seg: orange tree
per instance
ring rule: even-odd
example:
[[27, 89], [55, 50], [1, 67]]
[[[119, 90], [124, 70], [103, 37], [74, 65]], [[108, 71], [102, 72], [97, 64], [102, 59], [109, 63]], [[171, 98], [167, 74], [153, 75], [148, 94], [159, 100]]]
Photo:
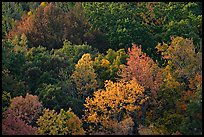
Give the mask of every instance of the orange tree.
[[133, 80], [140, 84], [140, 85], [144, 87], [145, 91], [144, 94], [149, 96], [150, 98], [150, 100], [144, 104], [143, 105], [142, 110], [143, 108], [143, 112], [141, 116], [143, 124], [144, 124], [146, 111], [152, 111], [151, 113], [151, 117], [154, 116], [155, 111], [157, 104], [158, 106], [157, 97], [157, 92], [159, 89], [161, 85], [162, 81], [161, 74], [161, 70], [158, 65], [158, 64], [153, 61], [150, 57], [145, 54], [147, 53], [142, 52], [142, 51], [141, 47], [140, 47], [135, 44], [134, 43], [131, 49], [129, 47], [128, 52], [129, 58], [127, 58], [127, 65], [124, 65], [121, 72], [119, 72], [122, 79], [129, 80]]
[[102, 89], [94, 92], [93, 97], [94, 98], [87, 97], [84, 105], [86, 109], [85, 112], [84, 120], [88, 123], [92, 123], [96, 129], [101, 128], [110, 132], [112, 132], [114, 127], [115, 127], [115, 124], [127, 118], [132, 116], [135, 123], [136, 118], [131, 115], [136, 111], [140, 111], [141, 105], [144, 102], [149, 98], [143, 94], [144, 90], [145, 89], [136, 82], [132, 80], [130, 81], [122, 81], [124, 80], [113, 83], [112, 81], [106, 81], [105, 84], [105, 88], [103, 91]]
[[159, 88], [161, 81], [160, 73], [158, 65], [149, 57], [143, 52], [142, 51], [141, 47], [139, 47], [135, 44], [134, 43], [131, 49], [129, 47], [128, 52], [129, 58], [127, 58], [127, 65], [124, 65], [121, 75], [123, 79], [127, 80], [131, 80], [133, 79], [141, 85], [144, 86], [145, 90], [147, 90], [151, 91], [151, 95], [155, 98], [156, 98], [156, 92]]
[[50, 50], [53, 48], [54, 49], [58, 49], [62, 47], [63, 45], [63, 41], [66, 39], [70, 40], [73, 44], [82, 44], [87, 42], [87, 43], [96, 47], [97, 49], [97, 46], [104, 46], [103, 33], [95, 29], [92, 29], [91, 25], [88, 23], [83, 13], [83, 10], [80, 3], [75, 4], [73, 8], [72, 7], [69, 11], [65, 11], [53, 3], [47, 3], [43, 2], [33, 13], [28, 11], [28, 15], [25, 14], [20, 21], [17, 22], [15, 28], [12, 28], [8, 33], [6, 37], [6, 38], [13, 39], [16, 35], [20, 35], [20, 36], [24, 33], [28, 39], [29, 43], [29, 47], [36, 47], [40, 45]]

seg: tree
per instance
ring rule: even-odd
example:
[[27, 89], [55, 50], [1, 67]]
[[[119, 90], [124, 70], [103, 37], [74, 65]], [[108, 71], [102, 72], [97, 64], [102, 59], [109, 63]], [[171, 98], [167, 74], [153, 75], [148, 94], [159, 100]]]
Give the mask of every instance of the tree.
[[22, 73], [21, 73], [23, 69], [23, 64], [25, 64], [25, 56], [24, 54], [20, 52], [16, 52], [14, 49], [14, 47], [11, 42], [10, 42], [6, 40], [2, 40], [2, 91], [6, 91], [10, 93], [12, 98], [13, 97], [22, 95], [26, 95], [25, 94], [28, 88], [25, 83], [25, 82], [22, 78]]
[[2, 121], [2, 135], [36, 135], [37, 131], [37, 128], [31, 126], [26, 124], [24, 121], [17, 117], [12, 113], [14, 111], [10, 111], [12, 112], [8, 114]]
[[60, 8], [65, 12], [69, 12], [74, 6], [76, 3], [74, 2], [53, 2], [53, 4]]
[[[162, 62], [157, 54], [156, 56], [155, 48], [158, 42], [164, 42], [169, 44], [171, 41], [170, 36], [180, 36], [186, 38], [192, 38], [197, 50], [199, 50], [201, 45], [202, 33], [202, 27], [201, 23], [202, 19], [202, 14], [199, 3], [191, 2], [145, 2], [129, 3], [113, 2], [115, 3], [107, 2], [93, 2], [91, 3], [83, 3], [83, 7], [87, 18], [90, 23], [96, 28], [97, 28], [103, 32], [108, 42], [108, 48], [111, 48], [115, 50], [122, 48], [126, 49], [131, 46], [131, 43], [135, 42], [139, 45], [142, 45], [142, 50], [155, 60]], [[125, 10], [127, 12], [121, 12]]]
[[38, 88], [36, 92], [39, 94], [39, 99], [43, 102], [43, 106], [50, 109], [54, 109], [58, 111], [61, 109], [59, 108], [65, 108], [66, 106], [66, 100], [65, 96], [66, 96], [65, 92], [63, 92], [60, 86], [56, 84], [57, 85], [47, 84], [42, 84], [42, 86]]
[[[97, 130], [101, 126], [102, 129], [107, 130], [111, 132], [115, 124], [123, 120], [132, 116], [132, 113], [140, 111], [142, 103], [146, 101], [149, 98], [143, 94], [144, 90], [145, 89], [136, 82], [132, 80], [131, 81], [124, 82], [126, 81], [121, 81], [113, 83], [112, 81], [106, 81], [105, 84], [105, 88], [103, 91], [102, 89], [94, 92], [92, 98], [88, 97], [86, 98], [84, 106], [86, 107], [85, 112], [84, 121], [88, 123], [91, 123], [95, 125]], [[138, 122], [136, 119], [135, 120]]]
[[26, 14], [27, 11], [32, 10], [32, 11], [37, 7], [39, 2], [2, 2], [2, 37], [5, 37], [9, 31], [15, 27], [16, 25], [16, 21], [22, 20], [21, 19], [21, 17], [25, 14]]
[[62, 58], [56, 55], [51, 55], [49, 51], [45, 50], [47, 49], [43, 47], [34, 47], [30, 49], [29, 49], [25, 56], [26, 56], [26, 62], [23, 66], [23, 71], [25, 75], [24, 74], [23, 79], [29, 87], [29, 89], [31, 92], [36, 94], [36, 91], [43, 83], [48, 84], [56, 84], [59, 82], [59, 78], [58, 75], [60, 71], [61, 70], [66, 69], [68, 65], [66, 61]]
[[[152, 43], [154, 41], [150, 32], [148, 28], [143, 24], [141, 18], [137, 15], [141, 12], [136, 5], [136, 3], [130, 3], [124, 2], [126, 3], [116, 2], [93, 2], [91, 3], [83, 3], [83, 7], [85, 12], [85, 15], [90, 23], [94, 26], [93, 27], [98, 29], [104, 33], [105, 37], [108, 42], [108, 48], [115, 49], [113, 50], [118, 50], [125, 47], [126, 49], [130, 47], [130, 43], [137, 42], [146, 46], [151, 45], [149, 41], [147, 41], [147, 37]], [[125, 11], [127, 12], [122, 12]]]
[[101, 89], [104, 85], [104, 81], [107, 80], [115, 81], [119, 78], [118, 73], [118, 72], [121, 68], [122, 65], [126, 63], [126, 59], [128, 56], [123, 48], [117, 51], [111, 50], [113, 49], [108, 49], [105, 55], [99, 53], [97, 57], [95, 57], [93, 64], [94, 62], [94, 68], [96, 71], [98, 78], [98, 84]]
[[124, 65], [124, 66], [120, 75], [121, 75], [123, 79], [128, 80], [134, 80], [144, 87], [146, 91], [151, 91], [151, 96], [154, 98], [152, 99], [156, 99], [157, 95], [156, 91], [158, 91], [161, 84], [161, 78], [160, 74], [161, 74], [158, 66], [153, 60], [144, 53], [141, 51], [141, 47], [137, 47], [134, 43], [131, 50], [129, 47], [128, 52], [129, 57], [127, 60], [127, 65]]
[[180, 127], [181, 133], [189, 135], [202, 135], [202, 88], [198, 86], [197, 91], [195, 94], [197, 96], [195, 97], [192, 99], [191, 99], [190, 103], [187, 104], [186, 112], [186, 116], [183, 122], [183, 125]]
[[71, 76], [76, 85], [77, 91], [80, 96], [81, 94], [83, 98], [88, 96], [91, 95], [92, 92], [96, 90], [97, 86], [96, 75], [95, 71], [93, 67], [93, 62], [91, 58], [90, 54], [86, 53], [88, 54], [84, 54], [81, 59], [80, 59], [76, 65], [75, 71], [73, 72], [72, 76]]
[[35, 122], [39, 116], [41, 112], [42, 106], [41, 102], [38, 101], [38, 97], [36, 96], [31, 95], [27, 94], [24, 99], [21, 95], [12, 99], [8, 109], [3, 113], [2, 128], [2, 134], [9, 135], [33, 135], [37, 133], [37, 129], [35, 126]]
[[5, 91], [3, 91], [2, 96], [2, 112], [5, 112], [9, 106], [10, 105], [11, 97], [10, 93]]
[[[68, 39], [70, 41], [75, 44], [82, 44], [87, 43], [96, 47], [103, 43], [102, 37], [102, 33], [96, 30], [92, 30], [91, 27], [86, 20], [86, 19], [83, 14], [83, 10], [80, 5], [81, 4], [77, 4], [72, 8], [71, 8], [69, 12], [64, 11], [53, 3], [50, 3], [46, 6], [42, 6], [43, 4], [37, 8], [36, 12], [32, 13], [34, 14], [24, 15], [21, 20], [21, 21], [18, 22], [15, 28], [11, 30], [7, 36], [7, 38], [11, 39], [17, 35], [21, 35], [24, 33], [27, 37], [29, 42], [29, 47], [37, 47], [40, 45], [50, 50], [53, 49], [58, 49], [62, 47], [63, 45], [64, 40]], [[96, 46], [95, 40], [96, 41], [98, 41]]]
[[[195, 47], [192, 41], [188, 39], [185, 39], [181, 37], [172, 38], [171, 44], [168, 45], [164, 43], [162, 45], [158, 44], [157, 48], [163, 57], [166, 61], [166, 66], [162, 70], [163, 82], [160, 89], [158, 93], [158, 99], [159, 105], [157, 109], [157, 113], [159, 114], [155, 120], [156, 126], [159, 127], [164, 126], [169, 134], [176, 133], [174, 132], [178, 131], [182, 134], [201, 134], [201, 125], [198, 121], [200, 120], [201, 111], [198, 111], [201, 106], [199, 103], [200, 102], [199, 95], [199, 91], [202, 87], [201, 86], [202, 81], [201, 72], [202, 74], [201, 65], [201, 53], [195, 51]], [[196, 109], [192, 113], [188, 111], [192, 109]], [[195, 120], [199, 123], [194, 124]], [[192, 108], [192, 104], [196, 105]], [[196, 111], [196, 114], [193, 113]], [[185, 123], [185, 126], [182, 125]], [[196, 133], [194, 130], [195, 127]]]
[[42, 109], [42, 105], [41, 102], [38, 101], [38, 98], [39, 97], [27, 94], [26, 95], [24, 99], [21, 95], [12, 99], [10, 105], [8, 109], [5, 113], [8, 114], [12, 113], [15, 117], [17, 117], [21, 120], [25, 122], [25, 123], [29, 125], [33, 125], [34, 124], [36, 119], [38, 118], [40, 114]]
[[85, 134], [85, 133], [82, 127], [82, 123], [80, 119], [72, 112], [71, 113], [71, 109], [67, 110], [69, 111], [63, 111], [65, 110], [61, 109], [60, 113], [56, 113], [54, 110], [44, 109], [43, 111], [43, 115], [38, 119], [37, 123], [39, 127], [38, 130], [38, 134], [43, 135], [81, 135]]
[[68, 75], [71, 75], [73, 72], [75, 68], [75, 66], [80, 58], [81, 58], [83, 54], [88, 53], [89, 53], [94, 57], [96, 55], [97, 51], [98, 50], [94, 49], [90, 46], [85, 44], [79, 45], [72, 44], [70, 41], [66, 40], [65, 40], [63, 44], [63, 47], [59, 49], [56, 49], [50, 52], [53, 55], [61, 57], [68, 65], [66, 65], [66, 69], [68, 73]]
[[[169, 64], [172, 69], [174, 69], [176, 77], [185, 80], [183, 79], [188, 79], [193, 76], [197, 73], [201, 74], [201, 63], [200, 63], [202, 59], [201, 56], [201, 52], [196, 52], [195, 49], [195, 45], [194, 45], [192, 40], [187, 39], [180, 37], [172, 37], [172, 40], [170, 45], [168, 47], [168, 45], [164, 43], [163, 45], [159, 44], [156, 47], [162, 55], [164, 59], [165, 59], [169, 62], [166, 63]], [[192, 71], [189, 71], [190, 70]]]

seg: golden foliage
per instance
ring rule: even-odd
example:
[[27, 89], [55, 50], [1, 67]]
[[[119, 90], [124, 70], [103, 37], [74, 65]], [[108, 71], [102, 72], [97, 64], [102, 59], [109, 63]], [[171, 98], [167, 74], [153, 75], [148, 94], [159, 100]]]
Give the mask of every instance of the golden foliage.
[[76, 65], [75, 71], [73, 72], [72, 77], [74, 82], [75, 82], [77, 90], [80, 95], [88, 95], [91, 89], [91, 91], [92, 91], [96, 90], [97, 86], [96, 76], [95, 71], [93, 67], [93, 62], [91, 58], [90, 54], [84, 54], [81, 59], [80, 59]]
[[40, 6], [44, 7], [45, 8], [48, 4], [48, 2], [41, 2]]
[[[106, 129], [110, 129], [112, 128], [114, 124], [118, 122], [118, 119], [122, 119], [125, 117], [129, 117], [130, 113], [136, 110], [140, 110], [142, 102], [143, 103], [149, 98], [145, 96], [143, 94], [144, 90], [145, 89], [136, 82], [132, 80], [127, 82], [125, 81], [121, 81], [113, 83], [112, 81], [108, 80], [106, 81], [105, 82], [105, 90], [99, 90], [94, 92], [93, 97], [94, 98], [87, 97], [85, 101], [86, 103], [83, 105], [86, 107], [85, 114], [85, 118], [84, 116], [85, 122], [98, 124], [99, 122]], [[123, 117], [122, 113], [124, 113]]]
[[102, 59], [101, 62], [101, 67], [109, 67], [107, 66], [111, 63], [106, 59]]

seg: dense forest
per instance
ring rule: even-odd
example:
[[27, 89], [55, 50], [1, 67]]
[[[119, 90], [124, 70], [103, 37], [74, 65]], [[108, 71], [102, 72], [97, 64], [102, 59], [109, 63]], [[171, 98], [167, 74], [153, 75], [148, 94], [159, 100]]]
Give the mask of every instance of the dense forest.
[[2, 135], [9, 135], [202, 135], [202, 2], [196, 2], [2, 2]]

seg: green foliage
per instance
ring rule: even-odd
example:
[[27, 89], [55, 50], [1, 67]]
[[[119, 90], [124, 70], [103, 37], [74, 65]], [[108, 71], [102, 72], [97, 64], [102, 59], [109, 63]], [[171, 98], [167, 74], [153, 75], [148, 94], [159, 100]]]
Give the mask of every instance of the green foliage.
[[28, 89], [25, 83], [26, 82], [22, 80], [22, 73], [21, 73], [23, 69], [23, 64], [25, 64], [25, 57], [23, 53], [16, 53], [12, 44], [9, 42], [5, 40], [2, 40], [2, 90], [5, 91], [10, 92], [11, 96], [12, 97], [21, 95], [25, 95], [26, 90]]
[[3, 37], [6, 36], [9, 31], [9, 30], [13, 29], [16, 25], [16, 21], [19, 20], [21, 20], [21, 17], [25, 14], [27, 13], [25, 12], [31, 11], [29, 10], [34, 11], [36, 9], [39, 4], [39, 2], [2, 2], [2, 35]]
[[97, 52], [97, 50], [92, 48], [91, 46], [83, 44], [84, 45], [76, 45], [71, 43], [70, 41], [66, 40], [65, 40], [62, 48], [53, 50], [52, 52], [51, 50], [51, 54], [61, 57], [66, 62], [69, 64], [66, 69], [67, 69], [68, 74], [70, 75], [72, 74], [74, 69], [75, 69], [75, 63], [76, 65], [78, 61], [82, 56], [83, 54], [88, 53], [89, 53], [94, 57]]
[[26, 85], [25, 81], [20, 80], [15, 76], [12, 74], [11, 73], [8, 69], [4, 69], [6, 70], [2, 70], [2, 90], [5, 91], [10, 92], [11, 96], [13, 97], [23, 95], [25, 95], [28, 89], [27, 85]]
[[9, 41], [5, 40], [2, 40], [2, 58], [3, 60], [2, 65], [3, 69], [7, 69], [11, 71], [11, 72], [17, 76], [21, 74], [21, 72], [23, 64], [25, 64], [26, 58], [25, 60], [25, 55], [21, 52], [19, 52], [15, 51], [14, 45]]
[[36, 91], [39, 95], [39, 99], [42, 100], [44, 108], [45, 107], [51, 109], [60, 110], [60, 108], [65, 108], [66, 106], [66, 94], [62, 91], [61, 87], [56, 84], [57, 85], [45, 84], [41, 84], [43, 85], [36, 90]]
[[76, 2], [53, 2], [57, 7], [61, 8], [64, 12], [68, 12], [74, 7], [75, 3]]
[[117, 51], [111, 50], [113, 49], [108, 49], [106, 54], [105, 55], [101, 54], [97, 54], [99, 55], [94, 59], [94, 68], [96, 71], [98, 78], [99, 87], [101, 87], [101, 89], [104, 85], [104, 81], [107, 80], [115, 81], [119, 78], [118, 73], [118, 72], [121, 68], [121, 64], [122, 65], [126, 63], [126, 59], [128, 56], [123, 48]]
[[2, 96], [2, 112], [5, 112], [9, 106], [10, 105], [11, 97], [10, 93], [5, 91], [3, 91]]
[[155, 60], [161, 61], [158, 55], [155, 54], [154, 49], [158, 41], [159, 42], [163, 42], [170, 43], [170, 36], [180, 36], [186, 38], [192, 38], [197, 50], [200, 49], [201, 43], [202, 34], [201, 27], [202, 13], [199, 7], [199, 3], [189, 2], [155, 2], [144, 2], [132, 3], [110, 2], [94, 2], [92, 3], [83, 3], [85, 14], [91, 24], [96, 28], [100, 29], [105, 35], [108, 42], [109, 47], [113, 49], [127, 48], [131, 46], [131, 43], [135, 42], [138, 45], [142, 45], [142, 49], [150, 56]]
[[61, 70], [65, 69], [68, 65], [62, 58], [56, 55], [51, 55], [49, 51], [42, 47], [32, 47], [26, 54], [26, 64], [24, 64], [24, 69], [23, 69], [25, 74], [24, 79], [28, 84], [29, 88], [29, 90], [33, 92], [34, 93], [40, 85], [44, 83], [49, 84], [54, 84], [58, 83], [59, 76], [58, 75], [60, 71]]
[[[167, 14], [168, 25], [167, 23], [165, 24], [163, 32], [167, 31], [164, 37], [166, 37], [170, 38], [170, 36], [180, 36], [184, 38], [192, 38], [193, 41], [196, 46], [196, 48], [200, 48], [200, 43], [202, 34], [201, 29], [201, 22], [202, 18], [201, 11], [198, 10], [198, 4], [191, 2], [185, 3], [187, 2], [179, 3], [169, 2], [167, 5], [165, 10], [163, 10], [165, 15], [166, 12]], [[165, 39], [162, 41], [165, 42]]]
[[197, 97], [193, 99], [187, 104], [187, 108], [185, 116], [186, 116], [180, 128], [181, 132], [181, 133], [189, 135], [202, 135], [202, 88], [200, 87], [199, 86], [196, 93]]
[[[131, 44], [131, 43], [136, 42], [137, 44], [150, 45], [150, 41], [153, 42], [152, 36], [150, 33], [149, 28], [147, 28], [143, 23], [142, 25], [141, 19], [138, 15], [141, 11], [137, 8], [136, 3], [132, 3], [110, 2], [93, 2], [91, 3], [83, 3], [83, 7], [85, 11], [85, 14], [89, 21], [93, 26], [94, 27], [99, 29], [103, 32], [105, 33], [105, 37], [108, 41], [109, 48], [111, 48], [117, 50], [121, 48], [126, 48], [132, 45]], [[146, 40], [149, 39], [149, 41]]]
[[43, 114], [38, 120], [37, 123], [39, 127], [38, 130], [38, 134], [43, 135], [81, 135], [85, 134], [84, 129], [83, 131], [81, 120], [69, 109], [68, 111], [64, 111], [62, 108], [60, 111], [60, 113], [56, 113], [54, 110], [44, 109]]

